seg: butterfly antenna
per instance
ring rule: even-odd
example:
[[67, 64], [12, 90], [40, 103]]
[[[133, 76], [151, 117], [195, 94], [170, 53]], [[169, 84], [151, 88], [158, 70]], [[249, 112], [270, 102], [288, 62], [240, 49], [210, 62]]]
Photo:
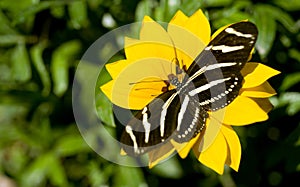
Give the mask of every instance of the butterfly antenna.
[[185, 66], [183, 62], [184, 61], [179, 61], [176, 48], [174, 42], [170, 36], [170, 39], [172, 43], [174, 51], [175, 58], [172, 60], [175, 60], [176, 68], [176, 75], [180, 74], [182, 73], [182, 69], [186, 70], [184, 69], [186, 68]]
[[168, 80], [164, 80], [162, 79], [160, 80], [153, 80], [149, 81], [151, 80], [147, 81], [143, 81], [133, 82], [129, 83], [129, 85], [139, 84], [143, 83], [147, 83], [160, 82], [164, 82]]

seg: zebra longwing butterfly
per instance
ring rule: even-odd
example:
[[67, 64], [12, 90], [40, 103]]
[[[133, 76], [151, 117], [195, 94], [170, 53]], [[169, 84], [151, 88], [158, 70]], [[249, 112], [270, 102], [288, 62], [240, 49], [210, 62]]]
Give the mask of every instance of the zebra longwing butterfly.
[[245, 21], [232, 24], [219, 33], [204, 49], [195, 59], [188, 69], [179, 70], [185, 74], [181, 82], [176, 75], [172, 74], [168, 75], [168, 84], [174, 85], [176, 89], [166, 91], [158, 96], [140, 111], [130, 120], [121, 136], [122, 149], [129, 155], [139, 155], [152, 150], [171, 140], [172, 139], [179, 143], [187, 142], [198, 134], [204, 131], [206, 120], [208, 117], [208, 111], [214, 111], [223, 108], [236, 98], [242, 85], [243, 78], [240, 72], [241, 70], [251, 57], [251, 52], [255, 44], [258, 33], [256, 26], [252, 22]]

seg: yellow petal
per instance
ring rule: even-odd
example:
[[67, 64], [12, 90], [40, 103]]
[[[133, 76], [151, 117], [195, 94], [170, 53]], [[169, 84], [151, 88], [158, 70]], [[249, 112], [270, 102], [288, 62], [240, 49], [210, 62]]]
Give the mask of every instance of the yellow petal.
[[[193, 148], [193, 150], [196, 156], [200, 162], [220, 174], [223, 174], [224, 169], [224, 165], [227, 157], [227, 144], [225, 139], [222, 133], [218, 133], [211, 145], [208, 148], [201, 152], [199, 151], [200, 142], [198, 141]], [[205, 139], [201, 140], [205, 142]]]
[[175, 150], [171, 143], [169, 142], [167, 142], [167, 143], [160, 147], [154, 150], [149, 152], [148, 154], [149, 158], [149, 168], [151, 168], [153, 167], [163, 160], [169, 157]]
[[203, 133], [200, 133], [195, 137], [188, 142], [186, 143], [179, 143], [173, 140], [171, 140], [171, 143], [174, 147], [178, 153], [180, 157], [184, 159], [185, 158], [186, 158], [191, 149], [199, 138], [203, 138], [202, 137], [204, 133], [204, 131], [201, 132]]
[[142, 25], [140, 33], [140, 40], [133, 39], [131, 38], [125, 37], [125, 50], [126, 58], [133, 61], [144, 58], [162, 58], [171, 61], [175, 58], [174, 46], [172, 42], [170, 37], [163, 27], [156, 22], [152, 20], [149, 16], [145, 16]]
[[200, 9], [193, 15], [188, 19], [183, 13], [179, 11], [173, 18], [168, 26], [168, 32], [171, 37], [173, 42], [176, 47], [177, 55], [178, 58], [183, 60], [183, 64], [188, 68], [193, 61], [200, 53], [208, 43], [210, 38], [210, 27], [207, 19], [204, 15]]
[[167, 43], [163, 41], [158, 41], [157, 38], [153, 38], [153, 39], [148, 41], [132, 39], [132, 38], [125, 37], [125, 49], [126, 58], [132, 62], [143, 59], [144, 58], [162, 58], [171, 62], [175, 57], [174, 48], [174, 47], [171, 43]]
[[252, 63], [246, 63], [245, 67], [241, 70], [241, 72], [244, 78], [243, 88], [249, 88], [258, 86], [265, 82], [268, 79], [280, 73], [280, 72], [267, 66], [260, 63], [256, 63], [250, 62]]
[[223, 123], [233, 125], [244, 125], [251, 124], [256, 122], [263, 121], [268, 119], [268, 116], [266, 111], [262, 109], [260, 105], [252, 99], [247, 97], [241, 96], [237, 96], [234, 101], [226, 107], [226, 112], [223, 121]]
[[114, 82], [112, 79], [111, 81], [110, 81], [106, 83], [100, 87], [101, 91], [106, 95], [106, 98], [107, 96], [109, 100], [112, 101], [112, 95], [111, 97], [112, 93], [112, 89]]
[[111, 63], [106, 64], [105, 66], [107, 70], [112, 78], [113, 79], [115, 79], [120, 73], [130, 62], [129, 60], [121, 60]]
[[[172, 39], [173, 42], [176, 49], [176, 52], [177, 58], [182, 60], [181, 65], [181, 69], [184, 64], [188, 68], [194, 59], [203, 47], [201, 46], [197, 47], [198, 45], [202, 43], [202, 41], [195, 35], [186, 29], [184, 27], [186, 23], [186, 21], [189, 19], [182, 11], [178, 10], [171, 20], [168, 25], [168, 33]], [[187, 41], [191, 41], [191, 43], [185, 42]], [[200, 50], [195, 50], [198, 49]]]
[[252, 100], [256, 102], [260, 107], [261, 109], [267, 113], [271, 111], [273, 108], [273, 106], [268, 98], [252, 98]]
[[203, 49], [204, 49], [205, 45], [201, 40], [201, 39], [191, 32], [185, 28], [177, 25], [168, 24], [168, 32], [170, 36], [171, 36], [175, 46], [176, 46], [176, 52], [177, 58], [182, 60], [183, 66], [184, 64], [188, 68], [193, 61], [200, 53]]
[[[211, 146], [211, 145], [215, 140], [216, 137], [219, 133], [222, 126], [222, 122], [221, 122], [223, 119], [225, 114], [225, 110], [216, 110], [218, 111], [210, 112], [209, 113], [209, 117], [206, 121], [205, 133], [204, 131], [203, 136], [203, 137], [198, 138], [198, 143], [200, 142], [199, 146], [198, 144], [197, 146], [199, 147], [199, 151], [202, 152], [204, 151]], [[199, 140], [204, 139], [201, 141]]]
[[[191, 146], [189, 146], [189, 150], [183, 151], [184, 148], [189, 145], [189, 142], [181, 143], [179, 143], [173, 140], [170, 141], [171, 143], [172, 144], [179, 155], [180, 157], [184, 159], [188, 154], [191, 148], [194, 144]], [[192, 142], [195, 143], [195, 141]]]
[[240, 91], [240, 95], [243, 96], [259, 98], [265, 98], [270, 97], [276, 94], [276, 92], [267, 81], [262, 84], [258, 86], [249, 88], [242, 88]]
[[228, 165], [236, 171], [238, 171], [239, 166], [241, 158], [241, 147], [239, 139], [236, 133], [232, 128], [231, 126], [227, 125], [222, 125], [221, 131], [226, 140], [227, 144], [227, 148], [228, 148], [226, 164]]
[[175, 15], [173, 17], [169, 23], [170, 24], [181, 26], [183, 27], [186, 23], [186, 22], [188, 19], [188, 18], [183, 12], [179, 10], [180, 11], [177, 11]]
[[206, 45], [209, 43], [210, 39], [211, 31], [209, 22], [205, 15], [203, 13], [200, 9], [194, 13], [187, 21], [185, 25], [186, 30], [187, 29], [200, 38], [205, 45]]
[[[153, 59], [149, 58], [145, 59], [131, 63], [124, 68], [118, 75], [115, 79], [101, 86], [101, 89], [110, 100], [115, 104], [121, 107], [126, 108], [138, 110], [142, 109], [145, 106], [157, 96], [162, 93], [162, 88], [167, 85], [162, 81], [167, 79], [167, 73], [164, 71], [170, 67], [170, 61], [164, 61], [161, 59]], [[109, 68], [111, 72], [113, 70]]]
[[159, 24], [151, 19], [150, 17], [146, 16], [144, 18], [140, 32], [140, 40], [143, 41], [147, 41], [159, 43], [163, 45], [166, 45], [170, 47], [174, 47], [173, 45], [170, 37], [164, 28]]

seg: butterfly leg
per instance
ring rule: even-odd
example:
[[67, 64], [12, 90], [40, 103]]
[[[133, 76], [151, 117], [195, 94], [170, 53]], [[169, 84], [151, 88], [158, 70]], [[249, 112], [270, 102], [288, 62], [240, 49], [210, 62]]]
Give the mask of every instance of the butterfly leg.
[[170, 82], [166, 80], [164, 80], [164, 84], [165, 82], [166, 86], [162, 87], [161, 91], [164, 92], [170, 91], [169, 90]]

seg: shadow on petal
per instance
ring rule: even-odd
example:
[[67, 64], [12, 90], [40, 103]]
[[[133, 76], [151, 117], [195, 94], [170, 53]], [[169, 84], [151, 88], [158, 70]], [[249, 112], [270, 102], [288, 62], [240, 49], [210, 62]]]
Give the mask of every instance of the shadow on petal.
[[163, 160], [169, 157], [175, 150], [175, 149], [171, 143], [169, 141], [162, 146], [154, 150], [149, 152], [148, 154], [149, 158], [149, 168], [151, 168], [153, 167]]

